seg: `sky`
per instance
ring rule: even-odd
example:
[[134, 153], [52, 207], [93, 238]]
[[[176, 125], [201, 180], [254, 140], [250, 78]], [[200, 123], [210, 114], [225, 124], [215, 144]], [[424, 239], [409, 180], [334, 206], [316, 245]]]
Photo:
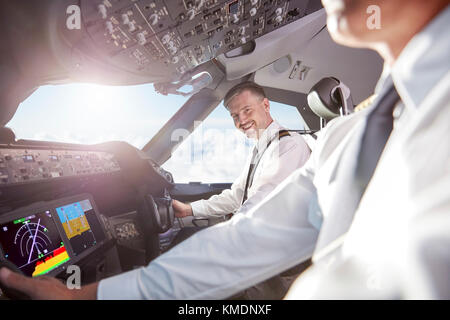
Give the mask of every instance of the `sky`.
[[[138, 148], [142, 148], [176, 112], [188, 98], [174, 95], [164, 96], [155, 92], [152, 84], [129, 86], [106, 86], [91, 84], [67, 84], [63, 85], [51, 85], [41, 87], [19, 105], [17, 112], [7, 126], [14, 130], [17, 139], [26, 139], [87, 144], [91, 144], [115, 140], [125, 141]], [[214, 182], [232, 182], [240, 173], [253, 144], [253, 141], [246, 139], [244, 135], [236, 130], [227, 110], [220, 104], [195, 131], [190, 137], [186, 139], [162, 167], [172, 173], [176, 182], [184, 183], [192, 181], [209, 183]], [[298, 112], [295, 108], [271, 102], [271, 115], [288, 129], [302, 129], [302, 121]]]

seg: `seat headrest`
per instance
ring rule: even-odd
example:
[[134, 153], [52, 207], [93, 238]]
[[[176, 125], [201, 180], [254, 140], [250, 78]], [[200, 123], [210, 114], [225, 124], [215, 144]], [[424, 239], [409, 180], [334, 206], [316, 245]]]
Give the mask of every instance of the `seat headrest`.
[[337, 79], [333, 77], [327, 77], [322, 79], [313, 86], [307, 96], [308, 105], [315, 114], [328, 121], [336, 117], [353, 112], [353, 104], [350, 91], [348, 87]]

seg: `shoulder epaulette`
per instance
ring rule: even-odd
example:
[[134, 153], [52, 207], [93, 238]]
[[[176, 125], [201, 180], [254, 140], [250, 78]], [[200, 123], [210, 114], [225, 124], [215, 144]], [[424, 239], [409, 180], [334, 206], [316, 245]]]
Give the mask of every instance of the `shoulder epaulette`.
[[286, 136], [290, 136], [290, 134], [288, 130], [280, 130], [278, 134], [279, 139], [280, 139]]
[[373, 94], [358, 104], [354, 109], [355, 113], [356, 112], [363, 110], [369, 106], [373, 103], [377, 95], [378, 94]]

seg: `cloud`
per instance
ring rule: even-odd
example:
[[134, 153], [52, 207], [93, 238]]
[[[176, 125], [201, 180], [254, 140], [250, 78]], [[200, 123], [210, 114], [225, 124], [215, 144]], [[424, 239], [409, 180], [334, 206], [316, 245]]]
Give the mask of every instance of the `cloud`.
[[243, 135], [234, 129], [207, 129], [203, 130], [197, 130], [183, 142], [168, 161], [163, 165], [164, 169], [169, 171], [174, 175], [175, 182], [179, 183], [198, 182], [209, 183], [232, 182], [241, 174], [253, 146], [252, 142]]

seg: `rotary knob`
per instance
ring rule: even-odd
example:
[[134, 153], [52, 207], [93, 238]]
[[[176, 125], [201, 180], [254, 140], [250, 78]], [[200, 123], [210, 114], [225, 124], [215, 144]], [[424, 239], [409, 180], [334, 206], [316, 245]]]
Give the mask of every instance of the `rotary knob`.
[[166, 172], [165, 175], [166, 180], [172, 183], [174, 182], [172, 174], [168, 172]]
[[189, 21], [190, 20], [194, 19], [195, 15], [195, 10], [193, 9], [191, 9], [187, 11], [187, 16]]
[[146, 43], [146, 39], [144, 34], [141, 32], [136, 35], [138, 43], [141, 45], [144, 45]]
[[164, 44], [168, 43], [170, 39], [171, 38], [169, 34], [164, 35], [161, 39], [161, 42]]
[[177, 48], [175, 47], [169, 47], [168, 49], [171, 55], [175, 55], [177, 51]]
[[113, 34], [114, 30], [113, 25], [111, 21], [107, 21], [105, 24], [106, 28], [108, 32], [108, 33]]
[[129, 16], [126, 14], [122, 14], [121, 19], [122, 17], [122, 22], [124, 25], [128, 25], [130, 23]]
[[148, 20], [149, 20], [150, 24], [153, 26], [157, 24], [158, 22], [159, 16], [155, 13], [151, 15]]
[[135, 23], [130, 22], [128, 25], [128, 28], [129, 32], [132, 32], [136, 30], [136, 28], [134, 24]]

